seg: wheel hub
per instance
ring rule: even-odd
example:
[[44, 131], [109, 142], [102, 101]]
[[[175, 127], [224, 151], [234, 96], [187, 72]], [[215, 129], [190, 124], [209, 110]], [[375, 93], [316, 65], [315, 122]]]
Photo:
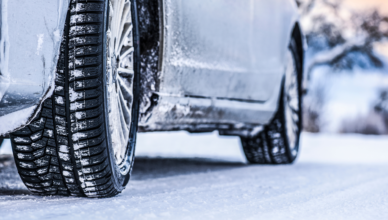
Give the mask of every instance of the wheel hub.
[[130, 137], [132, 118], [133, 94], [134, 73], [133, 54], [134, 50], [132, 40], [132, 26], [131, 3], [127, 0], [109, 0], [108, 10], [108, 19], [106, 47], [107, 64], [106, 62], [107, 103], [109, 125], [110, 139], [114, 154], [116, 163], [120, 168], [123, 173], [128, 172], [131, 163], [133, 151], [130, 147]]

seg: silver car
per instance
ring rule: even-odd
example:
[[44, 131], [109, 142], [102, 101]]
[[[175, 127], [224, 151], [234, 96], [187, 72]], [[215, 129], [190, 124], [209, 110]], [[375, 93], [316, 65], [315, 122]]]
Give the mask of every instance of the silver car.
[[191, 132], [211, 132], [217, 130], [220, 135], [234, 135], [240, 137], [245, 154], [249, 162], [261, 164], [291, 164], [297, 156], [301, 129], [301, 106], [304, 40], [299, 24], [296, 0], [51, 0], [1, 0], [0, 81], [0, 137], [10, 137], [15, 160], [21, 178], [31, 192], [42, 195], [65, 195], [95, 197], [109, 197], [119, 194], [129, 181], [134, 161], [136, 137], [137, 132], [147, 132], [185, 130]]

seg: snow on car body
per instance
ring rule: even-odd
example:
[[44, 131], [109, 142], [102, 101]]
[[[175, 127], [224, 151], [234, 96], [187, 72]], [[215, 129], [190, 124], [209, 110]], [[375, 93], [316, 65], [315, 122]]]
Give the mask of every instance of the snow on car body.
[[[285, 67], [287, 47], [289, 43], [293, 29], [297, 23], [298, 16], [295, 2], [282, 0], [266, 1], [262, 0], [250, 1], [215, 0], [207, 3], [193, 0], [187, 1], [165, 1], [163, 5], [163, 15], [161, 33], [158, 79], [152, 93], [159, 96], [159, 101], [147, 122], [141, 123], [145, 130], [163, 130], [170, 128], [185, 128], [191, 130], [214, 129], [216, 124], [238, 125], [236, 130], [241, 130], [241, 124], [266, 124], [272, 117], [277, 108], [280, 89]], [[199, 124], [203, 124], [202, 128], [197, 128]]]
[[59, 53], [59, 47], [64, 26], [69, 0], [57, 0], [53, 1], [49, 4], [44, 0], [24, 1], [1, 0], [1, 47], [0, 100], [0, 135], [24, 126], [31, 121], [32, 118], [39, 109], [40, 103], [52, 94], [56, 66]]
[[[20, 2], [2, 0], [1, 44], [4, 49], [1, 54], [0, 97], [0, 135], [10, 134], [20, 174], [31, 191], [42, 194], [55, 194], [98, 197], [112, 196], [122, 191], [129, 179], [132, 167], [137, 132], [184, 130], [192, 132], [205, 132], [218, 130], [221, 135], [240, 135], [247, 159], [253, 163], [292, 163], [297, 156], [301, 122], [301, 84], [303, 64], [303, 37], [298, 24], [297, 6], [294, 0], [246, 0], [242, 1], [216, 0], [205, 2], [194, 0], [60, 0], [49, 3], [41, 0], [29, 0], [20, 8]], [[53, 177], [51, 185], [45, 181]]]

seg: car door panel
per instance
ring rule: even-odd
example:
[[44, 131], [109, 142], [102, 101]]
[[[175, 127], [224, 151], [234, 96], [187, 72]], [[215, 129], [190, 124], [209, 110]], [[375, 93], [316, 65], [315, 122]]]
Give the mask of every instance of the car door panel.
[[227, 0], [211, 0], [207, 1], [185, 0], [166, 0], [164, 4], [164, 40], [162, 68], [162, 77], [160, 93], [183, 96], [200, 96], [218, 98], [264, 101], [268, 100], [273, 93], [274, 88], [278, 86], [284, 70], [283, 59], [285, 37], [283, 33], [285, 15], [283, 13], [287, 0], [245, 0], [241, 1]]

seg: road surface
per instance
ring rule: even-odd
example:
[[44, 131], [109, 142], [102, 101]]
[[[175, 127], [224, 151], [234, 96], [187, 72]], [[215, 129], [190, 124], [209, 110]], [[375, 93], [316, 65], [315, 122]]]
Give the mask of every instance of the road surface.
[[297, 162], [292, 165], [271, 166], [247, 165], [241, 151], [237, 138], [229, 137], [220, 138], [215, 133], [204, 135], [189, 135], [183, 132], [167, 133], [139, 134], [137, 156], [132, 178], [126, 190], [117, 197], [105, 199], [92, 199], [68, 197], [42, 197], [30, 195], [19, 178], [11, 156], [0, 155], [0, 219], [154, 219], [388, 219], [388, 137], [370, 137], [353, 135], [347, 136], [302, 134], [301, 154]]

